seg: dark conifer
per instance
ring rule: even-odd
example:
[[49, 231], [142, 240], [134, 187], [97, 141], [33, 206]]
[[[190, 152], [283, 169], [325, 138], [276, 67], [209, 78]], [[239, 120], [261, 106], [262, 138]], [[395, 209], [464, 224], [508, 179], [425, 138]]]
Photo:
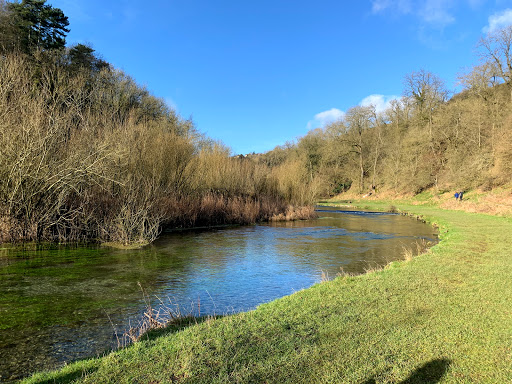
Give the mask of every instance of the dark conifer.
[[29, 54], [37, 50], [42, 50], [61, 49], [65, 47], [65, 39], [66, 35], [70, 30], [66, 28], [69, 24], [68, 18], [64, 14], [62, 10], [46, 4], [46, 0], [24, 0], [20, 3], [14, 2], [5, 2], [0, 9], [0, 35], [2, 35], [2, 44], [0, 44], [0, 49], [4, 52], [11, 52], [17, 50]]

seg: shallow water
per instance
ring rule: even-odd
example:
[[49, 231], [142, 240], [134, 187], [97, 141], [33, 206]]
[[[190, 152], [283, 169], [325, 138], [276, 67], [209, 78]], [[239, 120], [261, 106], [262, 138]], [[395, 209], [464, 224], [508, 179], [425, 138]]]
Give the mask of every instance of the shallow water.
[[418, 241], [437, 242], [437, 237], [432, 227], [411, 218], [393, 214], [352, 211], [319, 207], [320, 219], [305, 221], [163, 234], [154, 244], [139, 250], [116, 250], [97, 247], [35, 247], [24, 249], [0, 248], [0, 382], [7, 382], [27, 375], [38, 370], [56, 368], [69, 361], [102, 353], [117, 346], [116, 333], [121, 333], [138, 322], [145, 307], [140, 285], [157, 308], [159, 300], [178, 305], [182, 313], [223, 314], [254, 309], [257, 305], [292, 293], [321, 281], [323, 274], [333, 278], [340, 272], [363, 273], [366, 269], [381, 266], [401, 257], [404, 247], [415, 249]]

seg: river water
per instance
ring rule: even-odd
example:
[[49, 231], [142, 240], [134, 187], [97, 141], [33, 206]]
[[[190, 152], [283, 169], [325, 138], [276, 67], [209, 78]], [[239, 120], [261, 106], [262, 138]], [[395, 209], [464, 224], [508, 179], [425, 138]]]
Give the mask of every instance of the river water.
[[416, 243], [432, 245], [438, 238], [432, 227], [412, 218], [394, 214], [343, 210], [339, 208], [318, 207], [319, 218], [314, 220], [218, 229], [187, 231], [163, 234], [155, 243], [138, 250], [118, 250], [93, 246], [26, 246], [22, 248], [5, 247], [0, 249], [0, 382], [9, 382], [39, 370], [56, 368], [71, 360], [98, 355], [117, 346], [116, 334], [120, 334], [139, 321], [145, 308], [141, 287], [156, 309], [161, 300], [185, 314], [225, 314], [254, 309], [258, 305], [311, 286], [326, 276], [333, 278], [342, 271], [349, 273], [364, 273], [367, 269], [382, 266], [402, 256], [404, 248], [417, 249]]

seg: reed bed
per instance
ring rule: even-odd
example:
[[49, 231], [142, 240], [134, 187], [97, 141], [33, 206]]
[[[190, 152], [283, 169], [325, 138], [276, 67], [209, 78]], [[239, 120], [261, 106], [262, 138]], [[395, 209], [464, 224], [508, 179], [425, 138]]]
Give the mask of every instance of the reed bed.
[[21, 54], [7, 54], [0, 57], [0, 242], [30, 241], [80, 242], [91, 241], [142, 245], [153, 241], [163, 229], [226, 224], [247, 224], [276, 218], [289, 220], [308, 216], [298, 207], [312, 203], [312, 199], [306, 201], [304, 192], [290, 193], [287, 186], [281, 185], [267, 166], [243, 157], [232, 156], [228, 149], [202, 135], [190, 120], [183, 119], [173, 109], [138, 85], [127, 75], [109, 66], [79, 70], [69, 67], [66, 53], [47, 51], [28, 56]]

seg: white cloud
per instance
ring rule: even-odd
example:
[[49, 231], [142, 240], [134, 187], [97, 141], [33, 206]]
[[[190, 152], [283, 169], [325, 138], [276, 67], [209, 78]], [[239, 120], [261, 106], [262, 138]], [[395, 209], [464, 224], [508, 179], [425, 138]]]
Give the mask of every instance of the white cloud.
[[482, 5], [485, 1], [486, 0], [468, 0], [468, 2], [471, 8], [476, 9]]
[[[344, 118], [346, 113], [340, 109], [334, 108], [329, 109], [331, 110], [324, 111], [319, 113], [314, 116], [314, 119], [309, 121], [307, 125], [308, 130], [320, 127], [324, 127], [329, 124]], [[389, 95], [373, 94], [368, 96], [361, 100], [359, 104], [361, 106], [368, 106], [373, 105], [377, 113], [383, 112], [390, 107], [391, 100], [399, 100], [401, 96]]]
[[324, 122], [331, 122], [339, 119], [343, 117], [345, 113], [342, 111], [336, 108], [331, 108], [333, 109], [319, 113], [315, 115], [315, 120], [321, 121]]
[[507, 26], [512, 25], [512, 9], [505, 9], [504, 11], [493, 14], [488, 19], [489, 24], [481, 30], [485, 33], [491, 33], [499, 29]]
[[314, 119], [308, 122], [307, 127], [309, 129], [326, 126], [326, 125], [334, 122], [343, 118], [346, 113], [336, 108], [331, 108], [330, 110], [324, 111], [319, 113], [314, 116]]
[[375, 112], [379, 113], [383, 112], [390, 107], [391, 100], [396, 100], [401, 97], [392, 95], [387, 96], [379, 94], [374, 94], [369, 96], [368, 96], [362, 100], [359, 104], [361, 106], [368, 106], [373, 105], [375, 108]]
[[455, 22], [455, 18], [449, 12], [449, 8], [451, 8], [453, 2], [444, 0], [428, 0], [418, 9], [418, 14], [421, 19], [428, 24], [443, 27], [454, 22]]
[[394, 12], [397, 12], [403, 14], [407, 14], [411, 12], [412, 7], [411, 0], [373, 0], [372, 3], [372, 13], [378, 13], [383, 12], [388, 9]]
[[[461, 4], [456, 0], [372, 0], [372, 13], [376, 14], [385, 12], [394, 15], [413, 15], [426, 25], [439, 28], [442, 28], [457, 21], [451, 11], [456, 5]], [[472, 8], [478, 7], [482, 0], [466, 0], [467, 4]]]
[[376, 0], [372, 2], [372, 12], [374, 13], [378, 13], [384, 10], [389, 7], [390, 3], [388, 0]]

